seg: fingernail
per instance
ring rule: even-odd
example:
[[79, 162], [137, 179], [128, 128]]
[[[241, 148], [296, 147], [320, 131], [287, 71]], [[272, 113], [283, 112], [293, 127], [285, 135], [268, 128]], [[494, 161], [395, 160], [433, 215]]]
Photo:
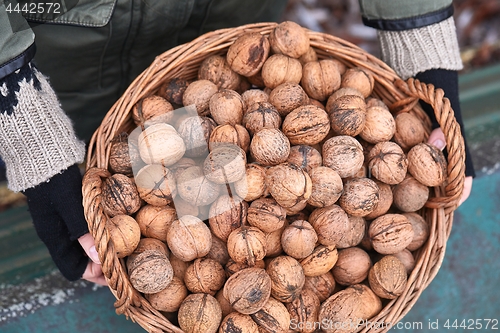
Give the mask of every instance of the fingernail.
[[437, 147], [438, 149], [443, 150], [445, 146], [445, 143], [441, 140], [437, 139], [439, 140], [434, 141], [433, 144], [433, 145]]
[[98, 254], [96, 250], [95, 246], [92, 246], [89, 250], [89, 255], [92, 261], [98, 264], [100, 264], [100, 262]]

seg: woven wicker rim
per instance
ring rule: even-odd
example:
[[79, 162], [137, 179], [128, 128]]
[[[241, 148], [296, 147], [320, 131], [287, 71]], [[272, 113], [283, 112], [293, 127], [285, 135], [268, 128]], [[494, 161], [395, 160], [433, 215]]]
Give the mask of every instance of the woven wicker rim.
[[[245, 32], [258, 32], [268, 36], [277, 23], [258, 23], [207, 33], [189, 43], [178, 46], [158, 56], [150, 66], [134, 80], [127, 90], [109, 111], [92, 137], [88, 150], [86, 172], [83, 181], [83, 204], [90, 231], [94, 238], [102, 265], [102, 269], [111, 290], [116, 299], [115, 306], [117, 314], [123, 314], [149, 332], [183, 332], [171, 323], [138, 292], [131, 285], [122, 259], [117, 258], [113, 245], [104, 226], [108, 218], [101, 207], [101, 187], [105, 178], [109, 177], [108, 166], [110, 143], [117, 134], [134, 126], [131, 117], [132, 106], [141, 99], [156, 92], [160, 85], [168, 79], [179, 77], [194, 79], [201, 61], [212, 54], [224, 54], [237, 37]], [[334, 57], [349, 67], [361, 67], [373, 73], [375, 80], [374, 95], [389, 105], [392, 113], [410, 112], [423, 121], [430, 130], [430, 121], [418, 104], [419, 100], [430, 104], [445, 135], [448, 153], [447, 181], [444, 186], [434, 188], [434, 194], [420, 213], [430, 225], [430, 235], [428, 241], [416, 254], [416, 265], [408, 280], [406, 288], [402, 295], [386, 304], [380, 313], [369, 321], [394, 325], [406, 315], [435, 276], [440, 268], [444, 256], [447, 240], [451, 231], [454, 211], [457, 207], [463, 190], [465, 162], [464, 141], [449, 101], [441, 90], [412, 79], [402, 81], [393, 70], [380, 60], [351, 43], [327, 34], [308, 31], [312, 46], [320, 59]], [[372, 332], [374, 328], [360, 327], [357, 332]], [[376, 332], [387, 332], [388, 327]]]

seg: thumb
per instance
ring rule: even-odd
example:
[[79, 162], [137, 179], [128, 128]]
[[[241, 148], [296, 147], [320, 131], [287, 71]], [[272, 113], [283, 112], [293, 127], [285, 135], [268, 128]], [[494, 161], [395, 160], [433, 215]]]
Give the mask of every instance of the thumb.
[[444, 134], [441, 128], [435, 128], [431, 133], [427, 142], [433, 145], [439, 149], [442, 150], [446, 147], [446, 142]]
[[91, 234], [89, 233], [84, 234], [86, 235], [81, 236], [78, 240], [80, 244], [86, 253], [92, 261], [98, 264], [100, 264], [100, 262], [98, 254], [95, 247], [95, 243], [93, 238]]

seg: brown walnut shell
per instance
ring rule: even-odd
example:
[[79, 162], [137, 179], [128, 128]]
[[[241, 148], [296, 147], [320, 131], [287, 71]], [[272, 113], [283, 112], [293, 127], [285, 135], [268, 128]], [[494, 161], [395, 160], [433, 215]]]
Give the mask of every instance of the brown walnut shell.
[[400, 183], [394, 186], [393, 191], [393, 203], [396, 208], [403, 212], [414, 212], [419, 210], [424, 206], [427, 201], [429, 197], [430, 192], [428, 187], [424, 185], [411, 176], [407, 175], [407, 177]]
[[166, 255], [162, 251], [152, 250], [146, 250], [139, 253], [134, 253], [128, 256], [126, 262], [127, 269], [130, 282], [137, 291], [147, 294], [156, 293], [166, 288], [171, 282], [174, 276], [173, 269]]
[[184, 170], [178, 175], [177, 182], [177, 188], [179, 196], [188, 203], [194, 206], [202, 206], [209, 205], [217, 199], [221, 191], [220, 185], [208, 180], [203, 173], [203, 169], [199, 166], [193, 166]]
[[196, 80], [189, 84], [185, 90], [183, 96], [183, 102], [182, 104], [186, 107], [192, 105], [196, 107], [197, 112], [199, 116], [207, 116], [210, 110], [209, 107], [210, 98], [218, 91], [217, 85], [212, 82], [208, 80]]
[[230, 144], [237, 145], [247, 153], [249, 150], [250, 141], [250, 137], [249, 133], [246, 128], [239, 124], [233, 125], [225, 124], [227, 125], [220, 125], [214, 128], [210, 134], [209, 143], [209, 149], [211, 150], [216, 148], [217, 146], [222, 145]]
[[425, 143], [419, 143], [408, 151], [408, 171], [416, 180], [425, 185], [431, 187], [438, 186], [444, 183], [447, 177], [447, 161], [441, 150], [431, 144]]
[[184, 278], [185, 285], [188, 290], [193, 293], [205, 293], [213, 296], [223, 287], [225, 280], [225, 273], [224, 269], [220, 263], [213, 259], [207, 258], [197, 258], [192, 264], [187, 267]]
[[362, 177], [364, 178], [354, 178], [347, 181], [344, 186], [342, 195], [339, 200], [339, 204], [346, 212], [348, 214], [352, 216], [361, 217], [368, 215], [375, 209], [379, 201], [379, 189], [377, 185], [372, 179]]
[[304, 64], [302, 72], [301, 85], [308, 95], [309, 97], [320, 101], [324, 101], [336, 90], [340, 87], [341, 79], [341, 75], [336, 61], [329, 59], [324, 59], [322, 60], [308, 62]]
[[270, 51], [270, 45], [268, 37], [256, 32], [249, 32], [240, 35], [228, 49], [226, 59], [232, 70], [241, 75], [248, 77], [252, 76], [258, 73], [267, 59]]
[[323, 165], [331, 168], [337, 172], [341, 178], [352, 177], [359, 171], [362, 166], [364, 161], [363, 148], [359, 142], [355, 138], [348, 136], [335, 136], [325, 141], [322, 147]]
[[295, 259], [289, 256], [284, 255], [273, 258], [266, 266], [266, 272], [270, 277], [272, 282], [271, 289], [271, 295], [277, 300], [285, 303], [293, 301], [300, 293], [305, 282], [305, 276], [301, 264]]
[[126, 176], [121, 174], [115, 174], [105, 179], [102, 185], [103, 211], [112, 217], [121, 214], [130, 215], [138, 211], [141, 205], [141, 200], [135, 184], [133, 180]]
[[182, 280], [174, 276], [172, 280], [166, 288], [156, 293], [150, 294], [145, 294], [145, 297], [156, 310], [167, 312], [173, 312], [178, 311], [181, 304], [188, 295], [188, 291], [184, 284]]
[[227, 244], [229, 256], [237, 263], [245, 263], [252, 267], [258, 261], [264, 259], [266, 252], [265, 244], [266, 244], [265, 234], [258, 228], [251, 226], [243, 226], [233, 231], [232, 231], [228, 237]]
[[394, 118], [388, 109], [383, 107], [377, 106], [367, 107], [366, 112], [365, 123], [363, 129], [359, 134], [361, 138], [370, 143], [377, 144], [375, 143], [391, 140], [396, 130], [396, 124]]
[[270, 128], [279, 129], [282, 123], [282, 119], [277, 110], [271, 103], [267, 102], [259, 102], [248, 106], [245, 114], [242, 121], [243, 126], [247, 129], [251, 136], [259, 131], [264, 128]]
[[255, 163], [250, 163], [246, 165], [246, 172], [244, 177], [234, 183], [234, 189], [237, 195], [245, 200], [245, 201], [250, 202], [258, 199], [261, 197], [265, 196], [267, 190], [265, 182], [266, 172], [265, 168]]
[[253, 314], [260, 310], [268, 300], [271, 294], [271, 279], [264, 269], [260, 268], [245, 268], [235, 273], [228, 278], [223, 288], [223, 295], [229, 302], [234, 309], [240, 313], [245, 314]]
[[410, 251], [414, 251], [418, 249], [426, 242], [428, 238], [430, 233], [430, 229], [428, 224], [422, 216], [416, 213], [411, 212], [409, 213], [402, 213], [410, 222], [412, 226], [413, 232], [412, 242], [408, 245], [406, 249]]
[[334, 293], [336, 285], [335, 279], [330, 271], [329, 271], [321, 275], [313, 276], [306, 276], [305, 282], [303, 290], [311, 290], [314, 294], [318, 296], [320, 302], [323, 302]]
[[421, 121], [414, 115], [405, 111], [404, 113], [399, 114], [395, 117], [396, 129], [395, 133], [393, 138], [396, 143], [400, 145], [402, 149], [406, 152], [414, 146], [418, 144], [423, 142], [425, 137], [425, 129]]
[[241, 124], [243, 116], [245, 110], [245, 106], [242, 98], [240, 94], [233, 90], [225, 89], [220, 90], [211, 97], [209, 102], [210, 114], [213, 120], [219, 125], [229, 124], [232, 125]]
[[179, 327], [185, 332], [194, 333], [215, 333], [218, 331], [222, 318], [222, 311], [220, 305], [214, 297], [208, 294], [200, 293], [188, 295], [179, 307], [178, 316]]
[[332, 273], [337, 283], [341, 285], [352, 285], [360, 283], [368, 277], [368, 273], [372, 265], [370, 257], [367, 252], [357, 247], [351, 247], [345, 249], [339, 250], [337, 262], [332, 270]]
[[289, 328], [290, 320], [290, 315], [284, 304], [277, 300], [272, 297], [271, 296], [268, 300], [260, 310], [250, 315], [254, 322], [256, 322], [261, 332], [266, 332], [287, 333]]
[[310, 289], [303, 289], [294, 301], [284, 304], [290, 314], [290, 328], [294, 329], [296, 324], [298, 332], [309, 333], [315, 332], [318, 325], [318, 316], [320, 305], [320, 301], [317, 295]]
[[141, 234], [145, 237], [151, 237], [162, 241], [166, 241], [166, 236], [169, 228], [173, 221], [177, 218], [176, 209], [169, 206], [154, 206], [148, 204], [139, 209], [136, 215], [136, 220], [141, 230]]
[[215, 236], [226, 242], [231, 232], [246, 224], [247, 219], [248, 203], [237, 197], [225, 194], [219, 196], [210, 206], [208, 221], [212, 232]]
[[281, 235], [281, 244], [284, 252], [288, 255], [296, 259], [303, 259], [313, 252], [318, 240], [318, 237], [316, 232], [310, 223], [304, 220], [298, 220], [291, 223], [289, 226], [285, 227]]
[[277, 25], [269, 34], [269, 40], [272, 51], [276, 54], [283, 54], [293, 58], [298, 58], [304, 54], [309, 50], [310, 44], [309, 37], [303, 27], [296, 23], [291, 21], [285, 21]]
[[342, 180], [336, 171], [328, 167], [321, 166], [310, 169], [309, 173], [312, 183], [312, 191], [311, 196], [308, 200], [308, 204], [309, 204], [315, 207], [326, 207], [335, 204], [342, 194], [343, 188]]
[[177, 188], [174, 175], [169, 169], [160, 164], [150, 164], [152, 165], [147, 165], [140, 169], [135, 177], [135, 181], [139, 195], [146, 202], [151, 205], [160, 206], [164, 206], [170, 204], [175, 196], [177, 195]]
[[394, 299], [402, 294], [407, 284], [407, 276], [405, 267], [395, 256], [387, 255], [373, 265], [369, 273], [368, 278], [371, 289], [380, 297], [386, 299]]
[[133, 253], [139, 243], [141, 236], [140, 228], [136, 220], [132, 217], [128, 215], [117, 215], [106, 221], [106, 229], [109, 234], [110, 239], [113, 241], [114, 249], [118, 258], [123, 258]]
[[252, 320], [251, 316], [243, 314], [237, 312], [233, 312], [226, 315], [222, 321], [219, 329], [219, 333], [232, 333], [236, 332], [241, 333], [258, 333], [259, 331], [258, 325]]
[[297, 108], [290, 112], [284, 119], [282, 125], [282, 131], [288, 138], [292, 145], [297, 145], [301, 144], [308, 145], [313, 145], [319, 143], [326, 137], [330, 130], [330, 124], [327, 113], [320, 108], [313, 105], [305, 105]]
[[245, 176], [246, 168], [246, 154], [238, 145], [227, 144], [229, 145], [221, 145], [211, 150], [207, 157], [205, 158], [203, 166], [203, 171], [207, 179], [217, 184], [228, 184], [239, 180]]
[[338, 135], [346, 135], [354, 137], [361, 133], [365, 127], [366, 119], [366, 104], [363, 98], [355, 95], [345, 95], [334, 100], [330, 97], [327, 102], [326, 109], [329, 115], [331, 130]]
[[241, 82], [241, 77], [237, 73], [232, 70], [224, 57], [220, 55], [213, 55], [206, 58], [202, 61], [198, 70], [198, 79], [202, 80], [205, 79], [210, 81], [217, 85], [218, 89], [227, 89], [236, 90], [239, 86]]
[[379, 142], [370, 151], [367, 157], [368, 161], [368, 167], [373, 177], [387, 184], [393, 185], [398, 184], [404, 180], [408, 169], [408, 160], [400, 146], [393, 142]]
[[269, 128], [263, 128], [254, 134], [250, 144], [250, 156], [255, 159], [255, 161], [264, 166], [270, 166], [277, 165], [286, 161], [290, 152], [290, 143], [288, 139], [279, 129]]
[[182, 105], [182, 100], [184, 92], [189, 84], [188, 80], [181, 78], [174, 78], [169, 80], [162, 85], [159, 89], [158, 94], [174, 105]]
[[355, 68], [350, 68], [346, 70], [346, 71], [342, 76], [341, 87], [348, 87], [353, 88], [361, 92], [365, 98], [371, 95], [374, 87], [374, 80], [373, 75], [366, 70], [358, 67], [353, 67]]
[[261, 75], [266, 87], [273, 89], [284, 83], [290, 83], [299, 84], [302, 77], [302, 64], [296, 59], [280, 54], [272, 54], [265, 62], [262, 68]]
[[134, 106], [132, 110], [132, 118], [134, 122], [137, 126], [143, 125], [144, 126], [148, 126], [159, 122], [163, 122], [168, 123], [173, 117], [174, 113], [172, 112], [174, 109], [171, 103], [162, 97], [157, 95], [153, 95], [144, 98], [140, 100]]
[[303, 204], [305, 207], [305, 204], [311, 195], [312, 189], [312, 184], [309, 174], [294, 164], [288, 163], [282, 163], [268, 168], [266, 175], [266, 182], [269, 192], [279, 205], [285, 208], [291, 208], [297, 205]]
[[285, 223], [286, 219], [286, 213], [285, 209], [278, 204], [273, 198], [260, 198], [255, 200], [249, 205], [247, 219], [248, 223], [253, 226], [258, 228], [264, 232], [269, 233], [277, 230], [283, 227]]
[[275, 106], [276, 109], [282, 117], [284, 117], [293, 110], [301, 106], [309, 104], [309, 98], [306, 93], [300, 85], [295, 83], [286, 82], [274, 88], [271, 92], [268, 99], [271, 104]]
[[287, 162], [294, 164], [298, 166], [304, 170], [309, 173], [312, 169], [318, 167], [322, 165], [322, 157], [320, 152], [315, 148], [311, 146], [307, 145], [295, 145], [291, 147], [289, 156], [288, 157]]
[[167, 243], [173, 255], [184, 261], [189, 261], [203, 257], [209, 253], [212, 242], [212, 235], [209, 229], [202, 220], [194, 216], [184, 215], [172, 223], [167, 234]]
[[318, 245], [310, 255], [300, 261], [306, 276], [316, 276], [324, 274], [331, 270], [334, 266], [337, 261], [338, 257], [338, 252], [335, 246], [330, 246]]
[[213, 130], [216, 126], [216, 124], [210, 117], [190, 116], [181, 121], [178, 127], [178, 132], [183, 140], [186, 147], [185, 155], [184, 156], [193, 158], [200, 157], [205, 157], [208, 153], [208, 145], [209, 139]]
[[385, 214], [372, 221], [369, 227], [368, 233], [374, 250], [379, 253], [384, 254], [391, 254], [399, 252], [406, 248], [411, 242], [413, 238], [413, 231], [412, 226], [408, 219], [404, 215], [398, 214]]

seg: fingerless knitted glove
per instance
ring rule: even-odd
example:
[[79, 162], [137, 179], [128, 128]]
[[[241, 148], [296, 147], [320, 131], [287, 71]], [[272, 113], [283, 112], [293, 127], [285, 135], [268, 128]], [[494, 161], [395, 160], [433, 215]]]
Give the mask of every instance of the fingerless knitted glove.
[[22, 191], [28, 197], [28, 204], [35, 228], [40, 238], [46, 245], [54, 262], [64, 276], [70, 280], [80, 279], [89, 260], [76, 239], [89, 231], [83, 213], [81, 186], [81, 174], [76, 164], [83, 161], [85, 150], [84, 145], [75, 135], [71, 122], [63, 111], [53, 90], [46, 79], [35, 67], [32, 63], [28, 63], [0, 80], [0, 155], [6, 164], [8, 185], [10, 189], [16, 192]]
[[[460, 125], [462, 133], [465, 140], [465, 135], [459, 100], [458, 79], [458, 70], [462, 69], [463, 65], [461, 60], [453, 16], [440, 22], [415, 29], [393, 31], [385, 30], [377, 30], [382, 54], [382, 60], [392, 67], [402, 79], [414, 77], [425, 83], [432, 84], [437, 88], [443, 89], [446, 97], [450, 100], [457, 121]], [[472, 158], [466, 141], [465, 143], [466, 157], [466, 176], [475, 176]], [[431, 119], [434, 128], [439, 127], [433, 110], [427, 103], [420, 103]]]

